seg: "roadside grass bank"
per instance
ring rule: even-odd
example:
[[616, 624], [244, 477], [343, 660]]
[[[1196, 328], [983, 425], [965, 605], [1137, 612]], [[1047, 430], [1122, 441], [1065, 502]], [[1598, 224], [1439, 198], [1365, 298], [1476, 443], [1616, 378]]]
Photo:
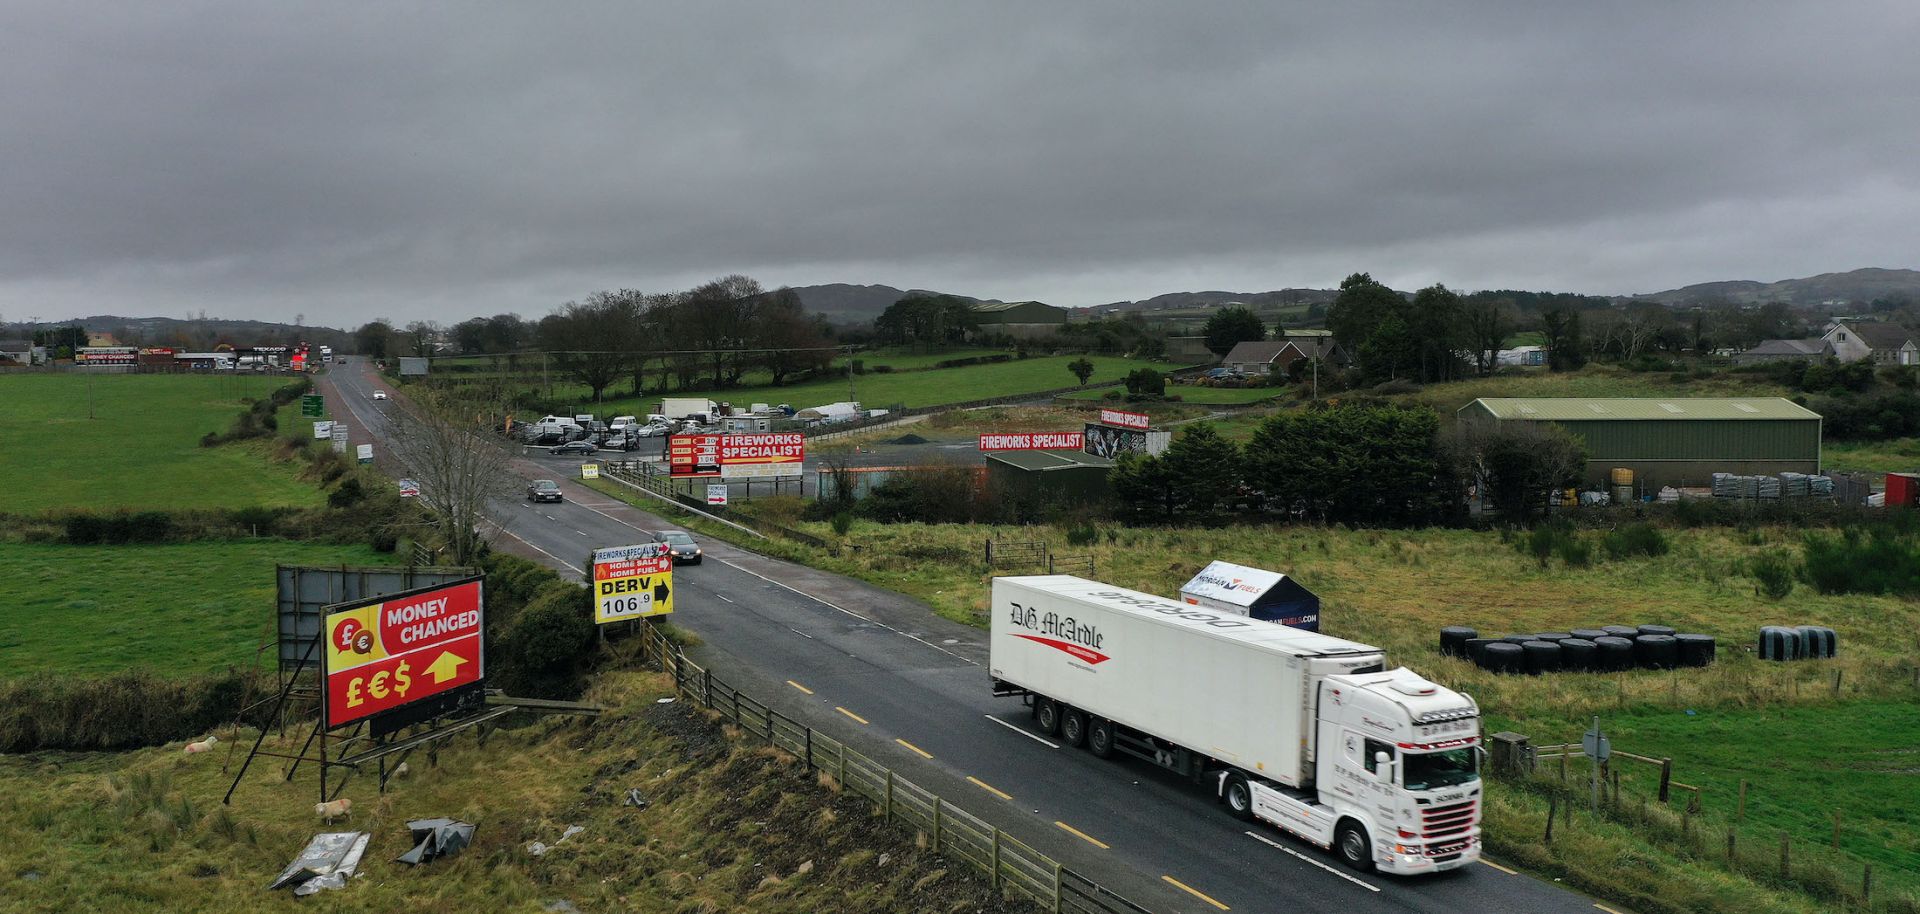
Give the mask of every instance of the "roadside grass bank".
[[1858, 472], [1879, 476], [1892, 472], [1920, 472], [1920, 438], [1908, 437], [1876, 442], [1827, 440], [1822, 443], [1822, 458], [1825, 468], [1831, 472]]
[[[990, 578], [983, 565], [985, 541], [1040, 541], [1058, 556], [1092, 555], [1098, 579], [1167, 596], [1214, 557], [1287, 571], [1323, 598], [1322, 631], [1386, 647], [1395, 661], [1476, 697], [1487, 714], [1486, 731], [1518, 730], [1542, 744], [1576, 740], [1592, 715], [1600, 715], [1618, 750], [1674, 758], [1675, 780], [1703, 787], [1701, 817], [1683, 823], [1688, 796], [1583, 825], [1541, 844], [1550, 793], [1519, 785], [1496, 786], [1487, 826], [1496, 854], [1643, 910], [1725, 912], [1826, 910], [1857, 895], [1863, 864], [1872, 863], [1880, 883], [1871, 910], [1907, 911], [1915, 882], [1911, 782], [1920, 724], [1894, 722], [1920, 698], [1919, 605], [1901, 598], [1819, 594], [1801, 584], [1784, 601], [1761, 598], [1748, 571], [1752, 558], [1796, 545], [1800, 531], [1779, 526], [1742, 530], [1714, 527], [1665, 531], [1671, 546], [1663, 556], [1598, 561], [1587, 567], [1544, 566], [1497, 533], [1460, 530], [1385, 531], [1290, 527], [1197, 530], [1108, 526], [995, 528], [977, 525], [854, 524], [845, 536], [776, 508], [776, 521], [836, 544], [831, 552], [780, 536], [758, 541], [602, 479], [595, 487], [710, 536], [909, 594], [951, 619], [984, 628]], [[1442, 625], [1466, 624], [1492, 635], [1649, 621], [1719, 636], [1719, 660], [1705, 670], [1501, 677], [1437, 653], [1437, 632]], [[1751, 781], [1741, 830], [1756, 856], [1763, 840], [1776, 856], [1781, 833], [1803, 846], [1823, 844], [1835, 809], [1852, 828], [1829, 857], [1802, 850], [1803, 866], [1784, 879], [1714, 858], [1704, 836], [1709, 821], [1733, 817], [1741, 778]], [[1828, 624], [1843, 633], [1837, 660], [1789, 664], [1759, 662], [1749, 648], [1760, 624]], [[1835, 734], [1856, 725], [1882, 732], [1837, 756], [1827, 750]], [[1622, 771], [1628, 804], [1654, 792], [1644, 775]]]
[[249, 399], [265, 398], [290, 382], [285, 378], [232, 373], [211, 375], [84, 374], [77, 372], [0, 374], [0, 466], [0, 479], [10, 480], [6, 512], [24, 514], [54, 509], [147, 510], [315, 505], [321, 497], [300, 480], [296, 468], [269, 462], [269, 441], [245, 441], [213, 447], [200, 447], [201, 436], [228, 430]]
[[274, 569], [277, 564], [334, 565], [387, 565], [395, 558], [365, 545], [341, 545], [263, 539], [155, 545], [88, 546], [24, 543], [0, 546], [0, 667], [0, 679], [59, 674], [104, 674], [145, 667], [180, 675], [208, 673], [230, 666], [252, 667], [261, 644], [270, 644], [274, 637]]
[[[589, 697], [609, 710], [591, 722], [552, 717], [494, 733], [484, 749], [464, 735], [439, 752], [437, 766], [418, 753], [410, 761], [411, 775], [380, 796], [369, 778], [354, 779], [344, 795], [356, 800], [351, 819], [332, 828], [370, 831], [373, 837], [356, 880], [322, 898], [329, 910], [379, 912], [407, 910], [550, 910], [561, 900], [582, 911], [691, 912], [897, 911], [902, 910], [1013, 912], [1036, 909], [1001, 899], [985, 880], [934, 855], [882, 821], [867, 801], [832, 790], [781, 753], [728, 739], [725, 727], [683, 703], [655, 704], [672, 690], [659, 674], [624, 671], [604, 674]], [[0, 841], [10, 850], [0, 872], [8, 906], [26, 910], [160, 910], [246, 913], [297, 902], [262, 889], [322, 826], [314, 817], [311, 774], [286, 785], [272, 769], [251, 771], [229, 807], [219, 804], [230, 777], [220, 771], [225, 745], [208, 754], [183, 755], [177, 745], [116, 755], [48, 753], [0, 758]], [[444, 815], [477, 824], [473, 845], [454, 857], [411, 869], [392, 861], [410, 846], [406, 820]], [[297, 751], [298, 738], [268, 736], [270, 749]], [[624, 806], [629, 789], [640, 791], [645, 807]], [[543, 856], [528, 850], [534, 840], [551, 846]], [[584, 830], [561, 841], [569, 825]]]

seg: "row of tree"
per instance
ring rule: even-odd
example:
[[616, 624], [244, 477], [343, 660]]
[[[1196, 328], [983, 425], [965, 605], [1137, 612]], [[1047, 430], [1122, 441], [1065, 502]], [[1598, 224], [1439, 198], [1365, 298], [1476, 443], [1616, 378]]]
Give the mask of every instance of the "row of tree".
[[1467, 505], [1467, 494], [1477, 490], [1508, 518], [1524, 521], [1544, 511], [1550, 490], [1578, 483], [1585, 468], [1585, 453], [1578, 441], [1556, 427], [1525, 423], [1515, 426], [1460, 423], [1443, 433], [1438, 415], [1430, 408], [1377, 404], [1352, 404], [1280, 413], [1262, 422], [1244, 448], [1226, 439], [1205, 422], [1182, 429], [1162, 456], [1123, 455], [1108, 478], [1119, 513], [1136, 519], [1166, 521], [1200, 518], [1221, 513], [1262, 513], [1300, 521], [1391, 526], [1413, 526], [1457, 521]]

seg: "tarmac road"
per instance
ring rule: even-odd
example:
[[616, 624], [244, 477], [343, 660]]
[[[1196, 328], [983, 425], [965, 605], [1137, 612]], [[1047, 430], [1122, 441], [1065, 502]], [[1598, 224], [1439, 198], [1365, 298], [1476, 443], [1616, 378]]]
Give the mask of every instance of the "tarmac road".
[[[910, 597], [708, 539], [703, 564], [676, 569], [676, 623], [700, 635], [697, 661], [783, 712], [840, 738], [1086, 876], [1157, 912], [1448, 912], [1530, 912], [1581, 914], [1609, 911], [1583, 895], [1488, 862], [1446, 874], [1412, 879], [1348, 872], [1326, 853], [1271, 828], [1237, 822], [1200, 790], [1152, 766], [1130, 760], [1104, 761], [1035, 734], [1019, 700], [991, 698], [985, 670], [985, 633], [941, 618]], [[648, 532], [675, 526], [566, 478], [580, 461], [518, 460], [522, 477], [560, 479], [567, 500], [558, 504], [502, 503], [493, 514], [503, 533], [495, 547], [534, 558], [577, 578], [590, 549], [644, 541]], [[356, 445], [372, 436], [378, 453], [391, 403], [372, 402], [368, 392], [384, 385], [360, 362], [319, 379], [336, 418], [347, 417]]]

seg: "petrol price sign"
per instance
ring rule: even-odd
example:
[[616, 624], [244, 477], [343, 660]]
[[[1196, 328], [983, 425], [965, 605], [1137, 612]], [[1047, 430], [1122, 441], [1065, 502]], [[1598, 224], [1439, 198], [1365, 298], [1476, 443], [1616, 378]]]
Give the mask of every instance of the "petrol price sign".
[[657, 542], [595, 550], [592, 557], [595, 621], [599, 624], [670, 614], [672, 610], [672, 557], [668, 544]]
[[477, 578], [329, 608], [324, 623], [325, 722], [328, 729], [343, 726], [470, 687], [481, 688], [484, 681], [484, 614], [481, 578]]

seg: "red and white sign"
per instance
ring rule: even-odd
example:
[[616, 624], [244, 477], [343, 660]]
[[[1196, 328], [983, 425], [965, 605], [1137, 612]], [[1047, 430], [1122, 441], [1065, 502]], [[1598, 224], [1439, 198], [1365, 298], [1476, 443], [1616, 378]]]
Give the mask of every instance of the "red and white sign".
[[1150, 418], [1145, 414], [1106, 409], [1101, 409], [1100, 414], [1100, 423], [1107, 425], [1130, 429], [1145, 430], [1150, 429]]
[[128, 366], [137, 364], [139, 360], [139, 350], [135, 347], [83, 347], [75, 350], [74, 355], [76, 364], [91, 366]]
[[324, 624], [325, 725], [331, 729], [363, 720], [462, 687], [480, 683], [484, 679], [483, 602], [481, 582], [478, 578], [350, 605], [327, 612]]
[[667, 453], [670, 475], [677, 477], [716, 476], [734, 478], [802, 475], [805, 454], [805, 436], [799, 433], [749, 433], [728, 435], [712, 434], [676, 435], [669, 438]]
[[979, 436], [978, 451], [1049, 450], [1059, 449], [1081, 450], [1085, 443], [1084, 432], [1054, 432], [1050, 433], [1027, 433], [983, 434]]

